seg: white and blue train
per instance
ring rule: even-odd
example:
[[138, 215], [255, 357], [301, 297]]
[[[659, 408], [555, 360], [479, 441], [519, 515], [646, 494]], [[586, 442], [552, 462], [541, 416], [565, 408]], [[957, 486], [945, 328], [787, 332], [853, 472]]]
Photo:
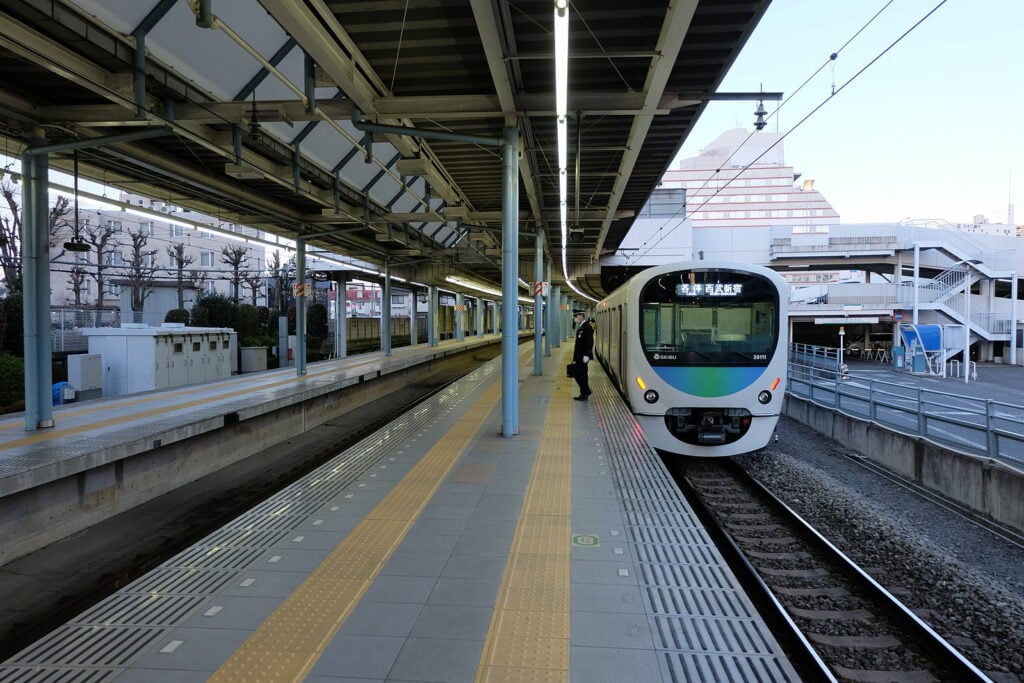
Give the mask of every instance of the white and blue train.
[[632, 410], [651, 445], [666, 452], [691, 456], [716, 457], [743, 454], [764, 447], [772, 436], [784, 400], [788, 346], [788, 285], [777, 273], [760, 266], [723, 261], [688, 261], [650, 268], [638, 274], [596, 306], [595, 353]]

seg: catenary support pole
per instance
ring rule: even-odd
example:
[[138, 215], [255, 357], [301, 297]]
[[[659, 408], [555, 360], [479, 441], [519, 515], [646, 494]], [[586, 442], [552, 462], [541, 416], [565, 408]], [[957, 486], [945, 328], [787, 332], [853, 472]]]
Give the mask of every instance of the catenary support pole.
[[454, 314], [454, 330], [455, 340], [459, 342], [464, 341], [465, 337], [464, 323], [465, 317], [464, 306], [465, 308], [465, 295], [461, 292], [457, 292]]
[[50, 285], [49, 281], [48, 170], [48, 155], [27, 153], [22, 156], [23, 184], [23, 228], [22, 243], [23, 265], [22, 279], [23, 295], [23, 323], [26, 430], [32, 431], [54, 427], [51, 390], [52, 383], [50, 318], [49, 313]]
[[538, 226], [535, 236], [534, 277], [534, 367], [533, 375], [538, 376], [543, 375], [543, 340], [542, 342], [544, 324], [543, 317], [543, 305], [542, 284], [544, 280], [543, 257], [543, 250], [544, 232], [542, 227]]
[[335, 354], [336, 358], [347, 358], [347, 277], [345, 273], [341, 273], [337, 282], [338, 290], [336, 299], [337, 301], [335, 343]]
[[476, 317], [475, 330], [476, 336], [480, 337], [485, 334], [485, 330], [484, 315], [486, 310], [487, 304], [483, 298], [477, 297], [476, 300], [476, 307], [475, 311]]
[[519, 143], [518, 129], [508, 126], [503, 129], [502, 228], [502, 287], [504, 310], [502, 341], [502, 434], [506, 437], [515, 436], [519, 432], [518, 415], [518, 331], [517, 319], [518, 313], [518, 270], [519, 254], [518, 243], [519, 235], [518, 224], [519, 202], [519, 169], [518, 165]]
[[561, 285], [552, 287], [553, 292], [552, 314], [553, 323], [552, 338], [552, 345], [557, 348], [561, 347], [562, 335], [561, 328], [562, 324], [561, 313], [561, 304], [562, 300], [561, 289]]
[[306, 300], [304, 288], [306, 277], [306, 246], [305, 239], [299, 238], [296, 242], [296, 283], [301, 291], [297, 292], [296, 301], [296, 348], [295, 352], [296, 364], [296, 376], [306, 375]]
[[427, 325], [428, 347], [436, 347], [438, 344], [438, 291], [436, 286], [430, 285], [428, 288], [428, 304]]
[[544, 357], [551, 357], [551, 348], [553, 341], [554, 329], [553, 304], [553, 287], [551, 283], [551, 272], [552, 266], [549, 260], [545, 267], [546, 276], [545, 280], [549, 285], [544, 307], [545, 319], [544, 350]]
[[391, 299], [392, 287], [390, 259], [386, 258], [384, 263], [383, 274], [384, 276], [380, 308], [380, 331], [381, 347], [384, 356], [390, 356], [392, 352], [391, 325]]
[[409, 289], [410, 305], [409, 321], [410, 337], [410, 346], [416, 346], [418, 342], [417, 317], [417, 292], [415, 287], [410, 285]]

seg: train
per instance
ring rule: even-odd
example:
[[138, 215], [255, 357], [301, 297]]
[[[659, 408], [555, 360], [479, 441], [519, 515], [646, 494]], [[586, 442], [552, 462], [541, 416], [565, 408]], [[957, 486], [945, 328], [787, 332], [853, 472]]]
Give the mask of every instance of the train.
[[788, 284], [769, 268], [736, 262], [703, 260], [672, 263], [643, 270], [595, 306], [595, 355], [627, 403], [652, 447], [670, 454], [701, 457], [727, 457], [763, 449], [772, 437], [784, 400], [788, 354]]

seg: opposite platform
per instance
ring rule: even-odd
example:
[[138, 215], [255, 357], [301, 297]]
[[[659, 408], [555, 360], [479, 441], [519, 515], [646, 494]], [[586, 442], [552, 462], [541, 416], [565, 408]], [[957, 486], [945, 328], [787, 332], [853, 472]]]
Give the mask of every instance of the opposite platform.
[[600, 681], [649, 680], [794, 681], [798, 679], [618, 397], [600, 372], [592, 372], [595, 392], [588, 403], [571, 401], [573, 383], [556, 372], [565, 365], [558, 355], [546, 360], [544, 377], [529, 376], [521, 365], [520, 401], [521, 433], [515, 438], [500, 437], [500, 359], [491, 362], [212, 535], [78, 617], [0, 667], [2, 680], [188, 681], [201, 680], [373, 680], [377, 681], [560, 680]]

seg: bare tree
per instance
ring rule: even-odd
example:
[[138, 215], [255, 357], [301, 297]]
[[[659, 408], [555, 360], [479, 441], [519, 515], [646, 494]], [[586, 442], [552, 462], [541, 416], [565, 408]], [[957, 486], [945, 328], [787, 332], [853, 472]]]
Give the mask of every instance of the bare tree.
[[191, 284], [195, 276], [190, 276], [186, 277], [185, 270], [188, 266], [195, 262], [195, 256], [186, 255], [186, 246], [183, 242], [171, 243], [166, 248], [166, 252], [169, 258], [170, 265], [174, 272], [176, 279], [176, 285], [178, 306], [179, 310], [184, 308], [184, 291], [187, 284]]
[[119, 249], [120, 245], [115, 237], [116, 233], [115, 228], [111, 225], [105, 225], [87, 226], [83, 227], [84, 241], [90, 245], [96, 257], [95, 272], [90, 272], [89, 276], [93, 278], [97, 285], [97, 293], [95, 307], [98, 311], [103, 308], [104, 290], [108, 269], [121, 266], [122, 256]]
[[72, 293], [74, 305], [79, 307], [84, 305], [82, 298], [89, 275], [85, 269], [79, 265], [75, 265], [70, 272], [67, 290]]
[[[22, 260], [23, 218], [20, 201], [20, 193], [16, 184], [5, 175], [0, 187], [7, 210], [0, 214], [0, 259], [2, 259], [3, 277], [10, 291], [22, 291]], [[71, 217], [70, 200], [66, 197], [58, 197], [48, 214], [48, 228], [51, 260], [57, 260], [66, 253], [63, 247], [63, 235], [75, 236], [74, 223]], [[8, 165], [4, 170], [11, 170]]]
[[[14, 292], [20, 292], [22, 285], [22, 264], [21, 257], [22, 215], [18, 198], [19, 193], [17, 187], [11, 179], [5, 175], [0, 185], [7, 211], [0, 215], [0, 257], [2, 261], [3, 278], [9, 291]], [[9, 171], [11, 167], [7, 166], [4, 171]]]
[[253, 306], [257, 306], [258, 297], [260, 293], [260, 289], [264, 281], [264, 277], [262, 273], [256, 272], [251, 272], [243, 275], [243, 284], [249, 289], [251, 297], [251, 302]]
[[198, 291], [202, 291], [205, 287], [208, 278], [208, 274], [205, 270], [192, 269], [189, 273], [189, 284]]
[[63, 257], [66, 251], [63, 245], [65, 238], [81, 238], [81, 228], [77, 226], [73, 216], [69, 197], [59, 196], [49, 212], [49, 229], [50, 261], [56, 261]]
[[156, 249], [147, 249], [149, 236], [139, 231], [130, 231], [129, 236], [131, 243], [128, 247], [128, 258], [121, 271], [121, 275], [127, 280], [131, 290], [131, 308], [135, 318], [140, 318], [136, 322], [140, 323], [145, 301], [154, 291], [155, 279], [155, 274], [160, 268], [155, 260]]
[[293, 259], [286, 263], [282, 261], [280, 251], [275, 250], [272, 256], [267, 262], [267, 268], [269, 275], [274, 279], [274, 304], [277, 309], [283, 313], [287, 300], [287, 288], [289, 284], [289, 272], [290, 268], [293, 264]]
[[249, 255], [248, 257], [249, 248], [243, 245], [227, 245], [222, 248], [220, 263], [227, 265], [232, 268], [232, 297], [233, 303], [237, 305], [239, 302], [241, 292], [242, 270], [248, 265]]

